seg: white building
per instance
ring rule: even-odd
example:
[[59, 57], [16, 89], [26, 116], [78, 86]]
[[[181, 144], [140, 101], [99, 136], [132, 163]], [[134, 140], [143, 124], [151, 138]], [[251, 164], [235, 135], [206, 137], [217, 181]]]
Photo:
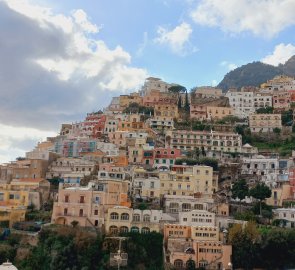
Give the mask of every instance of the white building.
[[294, 207], [292, 208], [282, 208], [274, 209], [273, 212], [275, 216], [274, 219], [282, 219], [288, 221], [286, 222], [287, 227], [295, 228], [295, 209]]
[[152, 129], [163, 130], [172, 130], [174, 127], [174, 123], [173, 118], [165, 117], [161, 117], [160, 116], [153, 118], [149, 118], [147, 121], [147, 122]]
[[191, 226], [215, 226], [215, 214], [205, 210], [191, 210], [193, 211], [183, 212], [179, 212], [179, 223], [180, 225]]
[[245, 118], [249, 116], [249, 114], [255, 112], [254, 101], [254, 93], [252, 92], [229, 91], [228, 91], [225, 96], [228, 97], [230, 105], [234, 110], [235, 116], [239, 117], [240, 118]]
[[244, 175], [257, 175], [261, 176], [262, 180], [265, 181], [273, 182], [277, 181], [277, 177], [280, 173], [279, 163], [279, 159], [277, 158], [267, 157], [260, 155], [255, 155], [257, 156], [250, 157], [246, 157], [242, 158], [242, 163], [241, 174]]
[[170, 84], [161, 80], [160, 78], [150, 77], [148, 78], [147, 78], [142, 88], [139, 93], [140, 93], [141, 96], [145, 96], [151, 92], [153, 90], [157, 90], [161, 92], [168, 92], [169, 87], [173, 86], [175, 84]]
[[99, 150], [103, 152], [108, 155], [113, 156], [118, 156], [119, 154], [119, 149], [116, 145], [112, 143], [98, 142], [97, 141], [97, 146], [96, 144], [97, 150]]
[[259, 108], [272, 107], [272, 97], [271, 95], [267, 95], [259, 93], [254, 93], [254, 99], [253, 97], [254, 105], [255, 110], [259, 109]]

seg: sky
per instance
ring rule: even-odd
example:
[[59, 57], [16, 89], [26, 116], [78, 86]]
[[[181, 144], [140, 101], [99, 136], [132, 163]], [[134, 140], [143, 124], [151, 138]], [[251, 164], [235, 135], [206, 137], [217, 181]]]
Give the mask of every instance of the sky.
[[110, 103], [111, 97], [138, 90], [148, 76], [158, 77], [170, 83], [178, 83], [189, 89], [196, 86], [210, 85], [215, 86], [220, 82], [225, 74], [239, 66], [255, 61], [260, 61], [274, 65], [283, 63], [295, 54], [295, 0], [126, 0], [0, 0], [0, 163], [8, 162], [34, 148], [37, 142], [57, 134], [62, 123], [69, 123], [82, 120], [86, 113], [96, 111], [105, 107]]

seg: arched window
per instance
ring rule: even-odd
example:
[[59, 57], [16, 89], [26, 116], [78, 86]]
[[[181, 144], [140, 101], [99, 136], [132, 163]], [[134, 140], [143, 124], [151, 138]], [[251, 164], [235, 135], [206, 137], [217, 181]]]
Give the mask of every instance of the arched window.
[[113, 211], [110, 215], [110, 219], [113, 220], [118, 220], [119, 218], [119, 217], [118, 213], [114, 212]]
[[129, 214], [127, 213], [122, 213], [121, 216], [121, 220], [129, 220]]
[[132, 227], [131, 230], [131, 232], [135, 233], [139, 233], [139, 228], [137, 227]]
[[143, 217], [143, 221], [146, 222], [150, 222], [150, 215], [149, 214], [145, 214]]
[[133, 221], [136, 222], [140, 222], [140, 215], [138, 214], [134, 214], [133, 217]]
[[109, 229], [109, 233], [112, 234], [117, 234], [118, 232], [118, 227], [116, 226], [110, 226]]
[[178, 213], [179, 211], [179, 204], [177, 203], [170, 203], [169, 208], [169, 212], [172, 213]]
[[143, 227], [141, 231], [144, 235], [145, 234], [150, 233], [150, 229], [147, 227]]
[[120, 233], [128, 233], [129, 230], [128, 227], [124, 226], [121, 226], [120, 229]]
[[179, 259], [178, 259], [174, 261], [174, 265], [176, 269], [182, 269], [183, 267], [183, 261]]

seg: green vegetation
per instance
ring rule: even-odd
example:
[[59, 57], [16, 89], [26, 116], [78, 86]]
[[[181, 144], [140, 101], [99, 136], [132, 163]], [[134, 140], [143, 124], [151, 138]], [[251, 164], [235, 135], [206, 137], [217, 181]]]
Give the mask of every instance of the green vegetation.
[[233, 262], [234, 268], [253, 269], [253, 268], [276, 269], [283, 269], [290, 268], [295, 266], [295, 252], [294, 248], [295, 234], [295, 229], [284, 229], [267, 227], [258, 228], [253, 222], [249, 222], [243, 230], [242, 225], [235, 224], [229, 231], [229, 241], [233, 246]]
[[256, 113], [259, 114], [272, 114], [274, 110], [274, 109], [275, 108], [271, 107], [268, 106], [264, 108], [260, 108], [256, 110]]
[[133, 102], [135, 103], [130, 103], [128, 107], [126, 107], [123, 111], [123, 113], [133, 113], [137, 114], [142, 113], [146, 115], [154, 115], [154, 108], [150, 107], [142, 106], [137, 103]]
[[181, 164], [186, 163], [188, 165], [204, 165], [208, 166], [213, 167], [213, 170], [216, 171], [218, 170], [218, 161], [216, 159], [210, 158], [201, 158], [197, 159], [189, 158], [180, 158], [182, 159], [177, 159], [175, 162], [176, 165], [183, 165]]

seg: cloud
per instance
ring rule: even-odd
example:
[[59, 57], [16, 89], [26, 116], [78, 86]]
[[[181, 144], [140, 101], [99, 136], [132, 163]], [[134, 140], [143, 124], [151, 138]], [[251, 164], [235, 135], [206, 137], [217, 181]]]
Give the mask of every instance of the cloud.
[[25, 126], [54, 131], [61, 122], [79, 120], [87, 111], [100, 109], [109, 104], [111, 96], [137, 88], [148, 75], [146, 70], [131, 66], [131, 56], [120, 46], [111, 49], [101, 40], [97, 39], [96, 35], [90, 35], [98, 32], [100, 28], [90, 22], [85, 12], [81, 10], [74, 11], [69, 17], [62, 14], [53, 14], [50, 9], [30, 5], [23, 1], [6, 0], [8, 2], [0, 2], [0, 33], [1, 37], [0, 50], [0, 57], [2, 64], [0, 68], [0, 81], [1, 85], [0, 98], [0, 123], [16, 126]]
[[276, 46], [275, 47], [273, 53], [268, 55], [261, 60], [264, 63], [272, 65], [277, 66], [280, 64], [283, 64], [288, 60], [294, 55], [295, 55], [295, 46], [289, 43], [290, 44], [288, 44], [281, 43]]
[[189, 41], [191, 35], [193, 31], [190, 25], [190, 24], [183, 22], [172, 30], [170, 31], [167, 29], [161, 26], [158, 27], [157, 31], [158, 37], [154, 39], [154, 42], [162, 45], [166, 45], [171, 49], [173, 53], [183, 56], [190, 52], [195, 52], [196, 48], [191, 46], [190, 42]]
[[227, 61], [222, 61], [220, 64], [220, 66], [226, 67], [229, 71], [233, 70], [237, 68], [237, 65], [233, 63], [231, 63]]
[[[137, 89], [148, 75], [146, 70], [132, 66], [130, 54], [119, 45], [110, 49], [105, 42], [99, 38], [101, 27], [91, 23], [86, 13], [82, 10], [75, 10], [68, 16], [53, 13], [51, 9], [31, 4], [22, 0], [0, 0], [0, 82], [1, 86], [0, 97], [0, 127], [8, 131], [4, 134], [0, 132], [0, 142], [5, 142], [6, 146], [0, 147], [0, 163], [5, 161], [15, 153], [19, 154], [21, 150], [16, 140], [13, 139], [13, 132], [20, 135], [19, 141], [31, 138], [35, 139], [38, 129], [48, 132], [58, 130], [61, 123], [81, 120], [87, 112], [101, 109], [108, 105], [112, 96], [117, 95]], [[27, 136], [21, 127], [26, 127], [34, 129]], [[14, 126], [15, 130], [11, 131], [8, 126]]]
[[224, 31], [234, 33], [240, 33], [245, 31], [249, 31], [256, 35], [261, 35], [267, 37], [272, 37], [286, 28], [295, 24], [294, 9], [295, 11], [295, 1], [289, 0], [222, 0], [224, 1], [216, 0], [201, 0], [196, 7], [191, 13], [192, 18], [197, 24], [213, 27], [219, 27]]
[[53, 132], [47, 131], [41, 131], [37, 129], [31, 128], [26, 128], [16, 127], [0, 124], [0, 163], [8, 162], [14, 159], [19, 156], [24, 156], [24, 152], [26, 152], [33, 149], [38, 142], [43, 140], [47, 137], [53, 136], [57, 135]]

